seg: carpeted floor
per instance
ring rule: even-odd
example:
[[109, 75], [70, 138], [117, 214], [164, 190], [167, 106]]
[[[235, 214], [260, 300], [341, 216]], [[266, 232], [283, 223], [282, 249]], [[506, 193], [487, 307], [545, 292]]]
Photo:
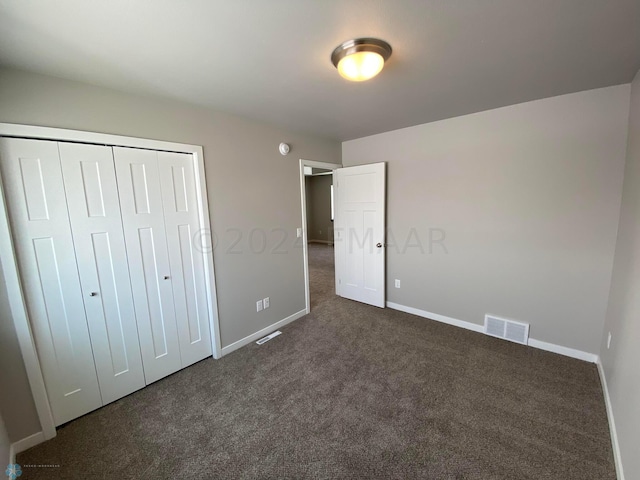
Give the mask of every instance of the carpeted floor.
[[[261, 346], [252, 344], [216, 361], [210, 358], [60, 428], [57, 437], [18, 456], [24, 479], [306, 479], [505, 479], [604, 480], [616, 478], [602, 393], [595, 365], [507, 342], [395, 311], [366, 306], [334, 296], [332, 247], [311, 244], [310, 257], [312, 313], [282, 329], [283, 335]], [[60, 467], [34, 468], [30, 464], [56, 464]]]

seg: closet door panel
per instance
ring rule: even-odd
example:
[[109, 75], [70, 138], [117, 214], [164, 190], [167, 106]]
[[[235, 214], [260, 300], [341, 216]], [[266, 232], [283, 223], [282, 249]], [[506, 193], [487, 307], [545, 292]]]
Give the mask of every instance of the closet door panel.
[[199, 212], [196, 191], [194, 163], [192, 154], [158, 152], [158, 163], [162, 194], [169, 258], [171, 265], [173, 294], [183, 367], [204, 359], [212, 354], [212, 350], [206, 291], [204, 256], [196, 243], [199, 237]]
[[132, 148], [113, 147], [122, 216], [142, 355], [146, 382], [151, 383], [180, 369], [182, 364], [181, 360], [172, 289], [170, 264], [168, 255], [158, 168], [157, 152]]
[[30, 321], [55, 423], [59, 425], [100, 407], [102, 403], [87, 323], [70, 225], [57, 142], [46, 141], [0, 138], [0, 161], [19, 267]]
[[59, 147], [79, 270], [98, 377], [104, 403], [109, 403], [142, 388], [145, 384], [122, 225], [112, 151], [110, 147], [94, 145], [60, 143]]

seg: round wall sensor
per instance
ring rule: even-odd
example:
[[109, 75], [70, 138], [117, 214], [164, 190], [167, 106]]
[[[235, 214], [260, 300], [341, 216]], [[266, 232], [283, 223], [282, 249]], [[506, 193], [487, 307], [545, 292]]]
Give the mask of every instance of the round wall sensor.
[[290, 151], [290, 147], [288, 144], [284, 143], [280, 143], [279, 148], [279, 152], [283, 155], [287, 155]]

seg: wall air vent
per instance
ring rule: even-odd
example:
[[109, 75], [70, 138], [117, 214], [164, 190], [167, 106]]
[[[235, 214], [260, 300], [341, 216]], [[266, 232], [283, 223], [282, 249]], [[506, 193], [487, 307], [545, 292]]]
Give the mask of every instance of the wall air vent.
[[485, 333], [488, 335], [522, 344], [527, 345], [529, 333], [529, 324], [518, 322], [497, 317], [490, 315], [485, 315]]

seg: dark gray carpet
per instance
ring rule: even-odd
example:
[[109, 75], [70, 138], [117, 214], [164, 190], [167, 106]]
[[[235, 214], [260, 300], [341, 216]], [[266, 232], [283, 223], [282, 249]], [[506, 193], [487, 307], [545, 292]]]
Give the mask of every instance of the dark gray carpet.
[[326, 246], [310, 245], [312, 313], [282, 329], [284, 334], [262, 346], [250, 345], [216, 362], [210, 358], [60, 428], [57, 437], [18, 456], [19, 464], [60, 464], [58, 468], [23, 467], [23, 479], [112, 479], [279, 479], [370, 479], [516, 479], [599, 480], [616, 479], [602, 392], [594, 365], [510, 343], [388, 309], [384, 310], [337, 298], [333, 289], [333, 249]]

